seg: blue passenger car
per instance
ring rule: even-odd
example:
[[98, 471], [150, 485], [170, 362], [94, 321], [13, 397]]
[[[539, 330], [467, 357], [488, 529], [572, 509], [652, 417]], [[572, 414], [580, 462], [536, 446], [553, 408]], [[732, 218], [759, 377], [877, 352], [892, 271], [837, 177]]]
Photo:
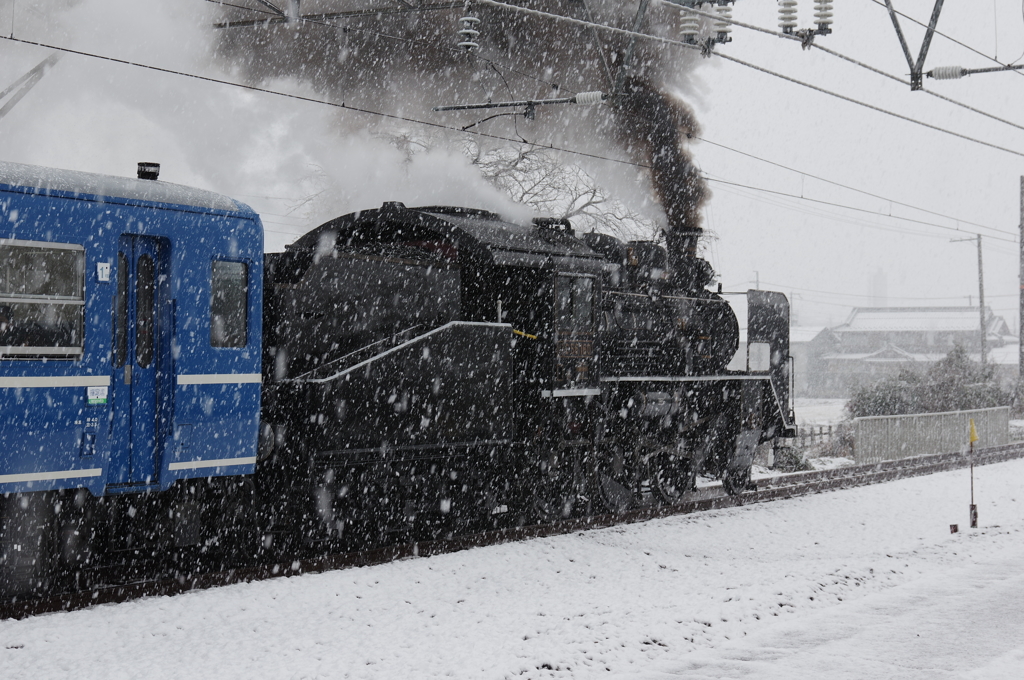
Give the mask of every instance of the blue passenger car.
[[259, 216], [243, 204], [211, 192], [157, 181], [153, 169], [140, 164], [139, 180], [0, 162], [0, 493], [86, 488], [95, 496], [167, 489], [178, 479], [251, 474], [255, 465], [259, 422], [262, 299], [263, 231]]

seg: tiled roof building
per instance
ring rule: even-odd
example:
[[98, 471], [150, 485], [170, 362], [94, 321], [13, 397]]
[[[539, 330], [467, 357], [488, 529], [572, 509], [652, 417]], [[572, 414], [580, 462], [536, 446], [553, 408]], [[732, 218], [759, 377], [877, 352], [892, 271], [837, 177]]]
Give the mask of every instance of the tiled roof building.
[[[957, 345], [963, 346], [976, 362], [980, 360], [979, 308], [975, 307], [869, 307], [854, 309], [844, 324], [823, 331], [810, 343], [807, 370], [808, 396], [848, 397], [859, 386], [873, 383], [904, 368], [924, 369], [942, 358]], [[1018, 355], [1018, 339], [1012, 335], [1006, 321], [985, 307], [986, 318], [988, 362], [996, 367], [996, 375], [1007, 387], [1015, 384], [1017, 377]]]

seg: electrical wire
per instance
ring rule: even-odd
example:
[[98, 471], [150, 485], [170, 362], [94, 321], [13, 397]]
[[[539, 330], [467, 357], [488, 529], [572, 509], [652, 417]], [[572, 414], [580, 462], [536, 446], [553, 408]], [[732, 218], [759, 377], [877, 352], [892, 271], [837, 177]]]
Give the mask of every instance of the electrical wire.
[[[937, 228], [955, 232], [962, 234], [972, 232], [966, 232], [958, 228], [896, 215], [884, 215], [872, 210], [807, 197], [780, 191], [714, 178], [708, 177], [708, 181], [752, 190], [793, 199], [855, 211], [869, 214]], [[1011, 243], [1016, 243], [1016, 241], [995, 236], [986, 236], [990, 240], [996, 240]]]
[[[851, 57], [814, 42], [806, 43], [801, 36], [792, 33], [788, 34], [742, 22], [715, 14], [692, 8], [686, 8], [668, 0], [656, 0], [661, 4], [679, 10], [684, 10], [713, 20], [731, 24], [742, 28], [801, 43], [802, 46], [813, 48], [904, 85], [910, 87], [911, 82]], [[920, 91], [964, 109], [1016, 128], [1024, 130], [1024, 126], [946, 96], [934, 91], [921, 87]]]
[[[866, 299], [871, 299], [877, 296], [862, 294], [843, 293], [832, 291], [806, 288], [773, 282], [761, 281], [761, 285], [767, 285], [788, 290], [821, 294], [839, 297], [846, 297]], [[970, 295], [946, 296], [903, 296], [887, 295], [886, 297], [899, 300], [929, 301], [940, 300], [959, 300]], [[986, 299], [990, 298], [1011, 297], [1017, 297], [1017, 294], [1006, 294], [1004, 295], [986, 295]], [[749, 283], [749, 281], [745, 281], [741, 283]]]
[[[647, 169], [649, 165], [623, 159], [618, 159], [552, 145], [547, 145], [478, 131], [464, 130], [449, 125], [351, 106], [341, 103], [278, 91], [160, 67], [23, 39], [0, 36], [4, 40], [50, 49], [111, 62], [228, 86], [324, 105], [364, 114], [377, 116], [400, 121], [514, 143], [525, 143], [536, 148], [540, 148]], [[865, 209], [748, 185], [715, 178], [707, 178], [711, 181], [783, 197], [880, 216], [877, 212]], [[961, 229], [904, 217], [887, 215], [894, 219], [964, 233]], [[991, 239], [1014, 243], [1014, 241], [993, 236], [987, 236]]]
[[[301, 22], [332, 28], [338, 28], [344, 30], [416, 45], [433, 48], [437, 45], [426, 41], [403, 37], [359, 27], [343, 26], [323, 18], [303, 17]], [[524, 78], [530, 79], [554, 88], [556, 84], [540, 77], [503, 64], [508, 71]], [[206, 0], [206, 2], [219, 5], [223, 5], [268, 15], [278, 18], [282, 16], [267, 10], [225, 3], [218, 0]], [[497, 70], [496, 61], [476, 53], [473, 57], [488, 64]], [[464, 54], [459, 48], [453, 47], [448, 51], [458, 55]], [[571, 94], [577, 94], [575, 90], [567, 89]]]
[[245, 90], [289, 98], [310, 103], [315, 103], [357, 113], [366, 114], [418, 125], [508, 142], [523, 143], [538, 149], [546, 149], [583, 157], [606, 161], [649, 170], [650, 165], [624, 159], [609, 157], [568, 148], [471, 130], [464, 131], [457, 127], [431, 121], [427, 121], [391, 113], [377, 111], [322, 99], [278, 91], [251, 85], [146, 64], [30, 40], [0, 35], [0, 39], [27, 45], [35, 46], [124, 65], [137, 67], [157, 72], [180, 76], [200, 81], [240, 88]]
[[[925, 231], [908, 228], [893, 224], [887, 224], [866, 221], [853, 216], [837, 213], [812, 205], [800, 205], [799, 201], [790, 201], [784, 198], [760, 192], [756, 189], [748, 190], [742, 188], [724, 185], [717, 186], [715, 191], [723, 191], [760, 203], [777, 207], [791, 212], [803, 214], [824, 219], [833, 222], [848, 224], [862, 228], [878, 230], [898, 234], [924, 238], [947, 238], [946, 236]], [[887, 214], [873, 213], [877, 217], [887, 217]]]
[[802, 171], [771, 160], [765, 159], [750, 153], [738, 150], [717, 142], [712, 141], [704, 137], [696, 136], [693, 137], [706, 143], [761, 162], [798, 174], [813, 178], [822, 182], [891, 203], [955, 221], [959, 223], [1008, 235], [1016, 238], [1016, 233], [954, 217], [938, 212], [860, 189], [807, 172]]
[[[1024, 157], [1024, 152], [1017, 151], [975, 138], [897, 113], [782, 74], [721, 52], [711, 52], [714, 56], [745, 66], [752, 69], [868, 109], [940, 132], [1014, 155]], [[553, 20], [585, 26], [591, 26], [614, 33], [636, 37], [692, 50], [701, 50], [701, 45], [694, 45], [675, 40], [600, 24], [595, 24], [582, 20], [532, 9], [520, 7], [495, 0], [473, 0], [479, 4], [494, 6], [516, 12], [548, 18]], [[758, 29], [764, 31], [769, 29]]]

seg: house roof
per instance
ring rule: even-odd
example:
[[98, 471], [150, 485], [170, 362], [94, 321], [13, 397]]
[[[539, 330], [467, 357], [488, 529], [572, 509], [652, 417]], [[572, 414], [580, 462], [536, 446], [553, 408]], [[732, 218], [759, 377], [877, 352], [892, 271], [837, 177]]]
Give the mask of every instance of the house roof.
[[[919, 363], [926, 364], [935, 363], [947, 357], [946, 353], [911, 353], [890, 344], [883, 348], [873, 352], [847, 353], [836, 352], [823, 355], [822, 359], [829, 361], [840, 362], [856, 361], [870, 363]], [[1002, 366], [1018, 366], [1020, 346], [1016, 343], [988, 349], [986, 356], [987, 364]], [[980, 362], [980, 352], [968, 353], [969, 358], [975, 362]]]
[[[979, 320], [979, 308], [970, 306], [956, 307], [892, 307], [854, 308], [846, 323], [833, 329], [837, 334], [850, 333], [926, 332], [970, 332], [978, 330]], [[986, 317], [988, 321], [988, 332], [1002, 335], [1009, 331], [1002, 317], [993, 315], [992, 310], [986, 306]]]

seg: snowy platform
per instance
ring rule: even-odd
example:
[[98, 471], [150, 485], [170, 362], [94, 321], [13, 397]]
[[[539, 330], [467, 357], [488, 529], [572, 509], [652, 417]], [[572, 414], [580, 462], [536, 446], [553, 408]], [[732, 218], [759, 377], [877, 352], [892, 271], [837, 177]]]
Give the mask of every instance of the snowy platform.
[[365, 568], [276, 580], [0, 623], [0, 667], [4, 680], [19, 678], [335, 678], [797, 678], [1020, 678], [1024, 655], [1024, 459], [976, 469], [975, 488], [982, 528], [968, 530], [968, 471], [962, 470], [821, 495], [710, 512]]

